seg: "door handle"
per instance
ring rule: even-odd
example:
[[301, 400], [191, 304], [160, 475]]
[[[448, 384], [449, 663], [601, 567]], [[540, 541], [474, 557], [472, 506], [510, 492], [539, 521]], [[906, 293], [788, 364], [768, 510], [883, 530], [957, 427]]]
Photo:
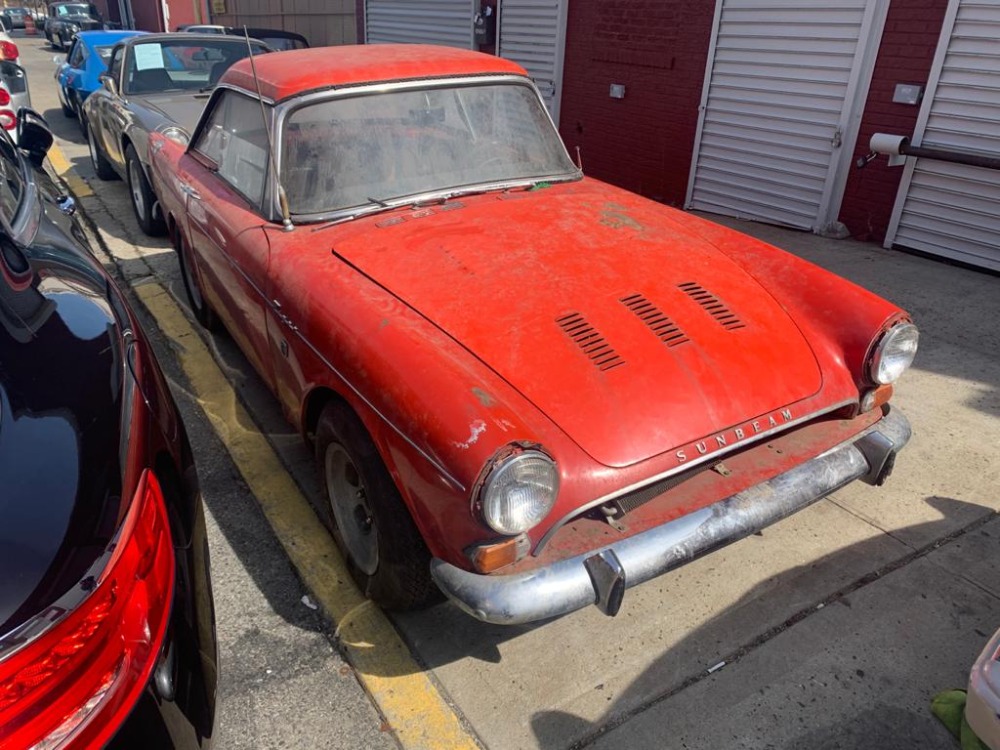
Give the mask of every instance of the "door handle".
[[201, 197], [197, 190], [187, 183], [182, 181], [180, 184], [180, 188], [182, 192], [192, 198], [192, 199], [200, 201]]

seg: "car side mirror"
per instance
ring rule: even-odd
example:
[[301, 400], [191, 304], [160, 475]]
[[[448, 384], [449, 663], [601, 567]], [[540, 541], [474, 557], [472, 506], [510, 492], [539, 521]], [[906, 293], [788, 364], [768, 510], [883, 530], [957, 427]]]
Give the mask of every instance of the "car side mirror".
[[117, 96], [118, 92], [117, 88], [117, 84], [114, 78], [108, 74], [102, 74], [99, 79], [104, 89], [108, 91], [111, 94]]
[[17, 115], [18, 148], [25, 152], [30, 162], [37, 167], [41, 166], [53, 142], [53, 135], [46, 122], [40, 114], [30, 108], [19, 108]]

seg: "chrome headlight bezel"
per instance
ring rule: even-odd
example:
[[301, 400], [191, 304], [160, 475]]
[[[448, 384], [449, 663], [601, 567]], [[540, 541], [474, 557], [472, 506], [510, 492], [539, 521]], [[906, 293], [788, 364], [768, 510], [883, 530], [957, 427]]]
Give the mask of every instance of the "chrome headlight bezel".
[[157, 131], [169, 139], [174, 141], [183, 146], [187, 146], [190, 140], [190, 136], [184, 128], [174, 124], [160, 126]]
[[919, 339], [919, 329], [911, 322], [901, 322], [883, 331], [878, 340], [872, 347], [868, 360], [867, 374], [873, 383], [883, 385], [895, 383], [911, 365], [918, 349]]
[[[516, 536], [538, 525], [550, 513], [558, 495], [560, 481], [558, 468], [554, 460], [538, 447], [526, 448], [511, 446], [496, 455], [484, 471], [484, 477], [476, 497], [479, 516], [490, 529], [505, 536]], [[524, 498], [518, 498], [518, 493], [532, 486], [537, 494], [533, 503], [511, 508], [511, 502]]]

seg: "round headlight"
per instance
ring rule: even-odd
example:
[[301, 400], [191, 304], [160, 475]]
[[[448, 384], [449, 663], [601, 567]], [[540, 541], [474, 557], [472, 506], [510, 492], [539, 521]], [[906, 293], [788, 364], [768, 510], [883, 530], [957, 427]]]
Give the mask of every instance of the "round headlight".
[[878, 384], [889, 384], [894, 382], [909, 368], [917, 352], [919, 335], [917, 327], [911, 323], [903, 323], [890, 328], [882, 337], [876, 346], [871, 357], [869, 373], [872, 379]]
[[189, 139], [189, 134], [182, 128], [174, 125], [170, 125], [161, 129], [160, 132], [166, 137], [184, 146], [188, 145]]
[[559, 476], [555, 464], [547, 455], [535, 450], [527, 450], [502, 460], [495, 465], [488, 474], [480, 494], [483, 518], [490, 527], [501, 534], [516, 535], [537, 525], [550, 511], [558, 494]]

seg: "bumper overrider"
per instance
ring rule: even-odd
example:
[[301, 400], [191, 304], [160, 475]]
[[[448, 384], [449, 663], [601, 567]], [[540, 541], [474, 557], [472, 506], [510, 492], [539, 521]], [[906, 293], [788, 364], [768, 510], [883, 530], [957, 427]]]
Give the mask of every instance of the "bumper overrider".
[[431, 575], [440, 589], [463, 610], [479, 620], [499, 624], [521, 624], [560, 616], [593, 604], [609, 615], [617, 614], [626, 588], [639, 584], [767, 527], [858, 479], [873, 485], [881, 485], [891, 472], [896, 453], [908, 442], [911, 432], [907, 419], [895, 408], [882, 419], [852, 439], [769, 480], [679, 518], [610, 545], [541, 568], [510, 575], [482, 575], [467, 571], [434, 557], [431, 563]]

